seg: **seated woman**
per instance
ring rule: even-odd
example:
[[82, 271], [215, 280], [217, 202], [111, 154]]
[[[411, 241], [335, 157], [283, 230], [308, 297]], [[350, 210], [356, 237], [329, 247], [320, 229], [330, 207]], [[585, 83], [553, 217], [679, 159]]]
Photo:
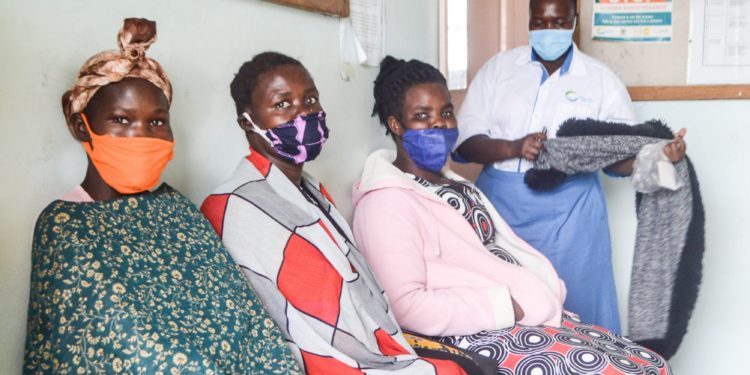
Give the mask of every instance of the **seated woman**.
[[563, 311], [565, 288], [547, 259], [515, 235], [479, 190], [471, 183], [443, 167], [458, 136], [451, 98], [444, 77], [433, 66], [414, 60], [407, 62], [389, 56], [383, 60], [374, 90], [376, 114], [396, 142], [396, 151], [379, 150], [367, 159], [361, 179], [354, 186], [354, 235], [373, 271], [390, 298], [395, 316], [403, 328], [427, 335], [440, 336], [440, 340], [494, 358], [500, 374], [610, 373], [670, 374], [669, 366], [655, 353], [600, 328], [582, 323], [577, 317]]
[[24, 373], [194, 373], [207, 374], [232, 373], [301, 374], [278, 329], [257, 301], [249, 285], [202, 214], [187, 198], [165, 183], [151, 192], [159, 182], [162, 171], [172, 158], [174, 141], [170, 123], [171, 84], [159, 63], [144, 54], [156, 38], [155, 22], [128, 18], [118, 36], [121, 51], [105, 51], [93, 56], [82, 67], [73, 88], [63, 95], [63, 111], [71, 134], [81, 143], [88, 156], [88, 169], [81, 185], [46, 207], [37, 220], [34, 237]]
[[299, 61], [279, 53], [264, 52], [243, 64], [231, 84], [231, 93], [235, 103], [239, 123], [250, 145], [250, 154], [242, 158], [233, 175], [205, 200], [201, 209], [213, 225], [231, 254], [240, 265], [265, 306], [286, 336], [289, 346], [308, 375], [329, 374], [464, 374], [452, 361], [419, 358], [406, 342], [392, 314], [387, 300], [353, 241], [350, 229], [321, 184], [302, 170], [305, 163], [316, 158], [329, 134], [318, 91], [309, 73]]

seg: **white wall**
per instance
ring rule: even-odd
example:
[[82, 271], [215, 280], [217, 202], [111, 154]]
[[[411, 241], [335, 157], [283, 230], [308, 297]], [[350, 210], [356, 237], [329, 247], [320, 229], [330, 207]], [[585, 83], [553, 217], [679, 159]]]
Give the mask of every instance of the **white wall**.
[[[750, 122], [750, 101], [697, 101], [693, 102], [650, 102], [636, 103], [636, 112], [640, 120], [656, 118], [663, 120], [674, 129], [687, 128], [687, 152], [694, 164], [700, 184], [706, 215], [706, 249], [704, 257], [704, 276], [695, 310], [682, 346], [670, 362], [676, 374], [683, 375], [725, 374], [729, 375], [750, 373], [746, 358], [750, 345], [747, 317], [750, 310], [750, 298], [747, 291], [750, 286], [750, 199], [747, 194], [750, 183], [747, 149], [747, 133]], [[627, 299], [636, 225], [634, 195], [627, 179], [603, 178], [606, 192], [613, 243], [614, 264], [621, 312], [625, 326], [627, 319]]]
[[[338, 19], [253, 0], [131, 0], [127, 1], [99, 0], [2, 0], [0, 4], [0, 71], [2, 75], [0, 86], [0, 170], [4, 176], [0, 212], [0, 374], [20, 373], [26, 321], [32, 230], [37, 214], [52, 200], [81, 181], [85, 168], [85, 154], [67, 132], [60, 107], [60, 97], [72, 84], [77, 71], [86, 58], [101, 50], [116, 48], [116, 34], [125, 17], [137, 16], [157, 20], [159, 39], [148, 54], [161, 62], [172, 79], [175, 91], [171, 115], [177, 144], [175, 159], [168, 168], [165, 179], [198, 203], [219, 183], [229, 175], [247, 148], [243, 134], [237, 127], [228, 85], [241, 63], [263, 50], [276, 50], [300, 59], [312, 74], [321, 93], [321, 101], [329, 116], [331, 138], [319, 159], [305, 168], [325, 182], [338, 205], [346, 215], [350, 215], [350, 190], [367, 153], [390, 142], [369, 115], [372, 108], [372, 84], [378, 69], [357, 67], [350, 82], [341, 81], [338, 71]], [[437, 60], [437, 2], [429, 0], [387, 0], [387, 52], [403, 58], [416, 58], [435, 64]]]

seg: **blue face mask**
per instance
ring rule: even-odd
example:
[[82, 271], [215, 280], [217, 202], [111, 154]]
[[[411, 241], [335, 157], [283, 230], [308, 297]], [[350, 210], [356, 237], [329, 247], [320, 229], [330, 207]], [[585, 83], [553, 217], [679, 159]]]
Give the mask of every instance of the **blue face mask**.
[[413, 130], [407, 129], [403, 136], [403, 146], [408, 154], [418, 167], [433, 172], [439, 172], [446, 162], [450, 153], [458, 138], [458, 128], [428, 128], [430, 129]]
[[534, 51], [545, 61], [553, 61], [561, 57], [572, 45], [572, 38], [575, 27], [574, 25], [573, 29], [550, 29], [534, 30], [529, 32], [530, 44]]

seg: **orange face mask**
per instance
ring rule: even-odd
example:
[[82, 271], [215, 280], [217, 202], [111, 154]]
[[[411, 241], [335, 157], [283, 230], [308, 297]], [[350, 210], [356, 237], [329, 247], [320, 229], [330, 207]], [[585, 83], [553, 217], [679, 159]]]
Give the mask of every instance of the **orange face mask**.
[[156, 138], [142, 137], [114, 137], [107, 135], [97, 135], [92, 131], [85, 114], [80, 114], [91, 138], [91, 142], [82, 142], [86, 152], [103, 180], [111, 187], [122, 194], [134, 194], [152, 189], [159, 183], [162, 172], [173, 156], [174, 141], [168, 141]]

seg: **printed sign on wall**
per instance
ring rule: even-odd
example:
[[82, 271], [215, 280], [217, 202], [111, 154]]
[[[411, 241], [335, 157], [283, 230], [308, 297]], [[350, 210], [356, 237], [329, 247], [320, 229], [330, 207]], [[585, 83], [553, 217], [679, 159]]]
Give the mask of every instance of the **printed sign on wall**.
[[673, 9], [672, 0], [595, 0], [594, 7], [592, 35], [593, 40], [624, 42], [671, 42], [673, 29], [672, 24]]

